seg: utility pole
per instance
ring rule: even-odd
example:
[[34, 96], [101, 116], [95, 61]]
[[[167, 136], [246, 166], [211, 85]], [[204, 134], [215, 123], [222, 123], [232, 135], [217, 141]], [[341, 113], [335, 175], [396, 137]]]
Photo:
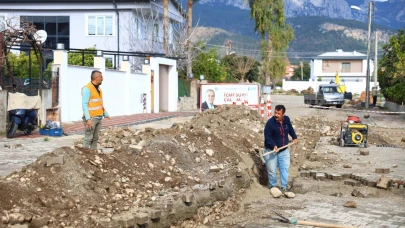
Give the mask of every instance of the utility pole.
[[[377, 59], [378, 53], [377, 47], [378, 49], [378, 31], [376, 31], [375, 34], [375, 50], [374, 67], [374, 87], [377, 87], [377, 83], [378, 69], [378, 63]], [[373, 95], [374, 97], [374, 94]]]
[[369, 108], [370, 91], [369, 86], [370, 88], [370, 60], [371, 38], [371, 24], [372, 14], [373, 2], [370, 1], [369, 3], [368, 22], [368, 39], [367, 58], [367, 64], [366, 83], [366, 92], [365, 109], [368, 110]]
[[303, 81], [303, 63], [304, 62], [300, 61], [301, 71], [301, 81]]

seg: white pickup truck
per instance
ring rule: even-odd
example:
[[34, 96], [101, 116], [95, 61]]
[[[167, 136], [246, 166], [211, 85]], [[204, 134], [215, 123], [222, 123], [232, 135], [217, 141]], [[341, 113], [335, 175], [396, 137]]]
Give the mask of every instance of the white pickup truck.
[[305, 94], [304, 97], [304, 103], [307, 104], [323, 106], [336, 106], [337, 108], [341, 108], [345, 101], [344, 94], [338, 92], [338, 86], [335, 84], [322, 84], [324, 85], [319, 85], [319, 87], [316, 93], [314, 94]]

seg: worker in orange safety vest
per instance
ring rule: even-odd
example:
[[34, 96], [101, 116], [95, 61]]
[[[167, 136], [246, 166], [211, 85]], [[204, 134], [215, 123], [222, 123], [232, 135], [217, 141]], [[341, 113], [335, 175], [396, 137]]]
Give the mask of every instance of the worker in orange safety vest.
[[100, 86], [103, 80], [103, 76], [101, 72], [97, 70], [93, 70], [91, 74], [91, 82], [90, 82], [82, 88], [82, 99], [83, 119], [83, 123], [85, 127], [84, 148], [97, 149], [97, 145], [102, 124], [102, 119], [105, 118], [111, 119], [110, 118], [104, 107], [103, 102], [103, 94]]

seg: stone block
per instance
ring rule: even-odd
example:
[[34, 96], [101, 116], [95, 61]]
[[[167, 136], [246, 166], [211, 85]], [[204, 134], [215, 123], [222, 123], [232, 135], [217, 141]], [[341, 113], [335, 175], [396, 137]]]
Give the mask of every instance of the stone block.
[[220, 187], [224, 187], [225, 185], [225, 180], [220, 180], [218, 183], [219, 188]]
[[209, 189], [211, 190], [215, 190], [217, 185], [217, 183], [215, 182], [211, 182], [213, 183], [209, 183]]
[[308, 171], [301, 171], [300, 174], [301, 177], [309, 177], [310, 176], [310, 172]]
[[219, 172], [220, 171], [220, 167], [219, 167], [215, 165], [211, 166], [210, 165], [209, 172]]
[[182, 199], [184, 203], [191, 203], [193, 201], [194, 197], [194, 195], [190, 193], [187, 193], [182, 195]]
[[149, 215], [146, 213], [141, 212], [138, 212], [134, 213], [134, 219], [136, 223], [136, 224], [140, 225], [144, 225], [148, 223], [149, 219]]
[[367, 180], [366, 184], [365, 185], [369, 187], [374, 187], [376, 185], [376, 181], [372, 180]]
[[335, 181], [341, 181], [342, 180], [342, 176], [339, 174], [332, 174], [331, 177], [332, 180]]
[[310, 171], [310, 176], [315, 177], [317, 173], [317, 171], [313, 170]]
[[46, 162], [46, 166], [48, 166], [48, 167], [56, 164], [60, 165], [64, 165], [64, 156], [62, 155], [55, 157], [48, 157]]
[[389, 182], [390, 184], [391, 179], [383, 175], [384, 176], [381, 176], [377, 182], [377, 183], [376, 187], [378, 188], [387, 189], [389, 186]]
[[384, 173], [385, 174], [390, 173], [390, 169], [388, 168], [376, 168], [375, 171], [377, 173]]
[[344, 184], [347, 185], [354, 186], [355, 182], [354, 181], [346, 180], [345, 179]]
[[160, 219], [161, 215], [162, 212], [159, 210], [153, 210], [151, 211], [150, 212], [150, 217], [153, 221], [154, 220]]
[[166, 205], [165, 208], [169, 211], [171, 211], [173, 208], [173, 203], [170, 199], [167, 203], [166, 201]]
[[352, 196], [356, 197], [365, 198], [365, 195], [361, 193], [361, 192], [356, 189], [354, 189], [351, 194]]
[[236, 177], [238, 178], [242, 177], [242, 170], [237, 170], [236, 173]]
[[325, 173], [317, 173], [315, 177], [316, 180], [325, 180], [326, 178]]
[[361, 154], [359, 155], [367, 156], [365, 155], [369, 155], [369, 151], [368, 150], [360, 149], [359, 153]]

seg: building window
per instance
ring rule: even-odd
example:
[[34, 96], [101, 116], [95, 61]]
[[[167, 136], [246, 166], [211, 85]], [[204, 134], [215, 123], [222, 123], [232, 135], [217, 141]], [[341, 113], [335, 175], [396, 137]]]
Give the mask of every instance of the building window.
[[87, 35], [94, 36], [112, 36], [113, 34], [113, 15], [109, 16], [105, 15], [107, 16], [87, 16]]
[[21, 16], [20, 19], [21, 23], [28, 23], [34, 25], [37, 30], [45, 30], [47, 33], [47, 40], [43, 43], [43, 47], [47, 49], [57, 49], [57, 43], [63, 43], [68, 50], [70, 46], [69, 44], [70, 28], [69, 23], [70, 19], [69, 16]]
[[168, 34], [168, 43], [171, 44], [173, 43], [173, 24], [170, 23], [169, 25]]
[[0, 15], [0, 31], [1, 31], [5, 30], [6, 26], [6, 16], [4, 15]]
[[159, 42], [163, 43], [162, 42], [159, 38], [159, 26], [158, 24], [154, 24], [153, 27], [153, 31], [152, 38], [154, 42]]
[[142, 22], [141, 19], [137, 18], [135, 18], [134, 29], [135, 34], [134, 36], [136, 40], [141, 40], [145, 39], [145, 26]]
[[342, 64], [342, 68], [341, 72], [350, 72], [350, 62], [343, 62]]

